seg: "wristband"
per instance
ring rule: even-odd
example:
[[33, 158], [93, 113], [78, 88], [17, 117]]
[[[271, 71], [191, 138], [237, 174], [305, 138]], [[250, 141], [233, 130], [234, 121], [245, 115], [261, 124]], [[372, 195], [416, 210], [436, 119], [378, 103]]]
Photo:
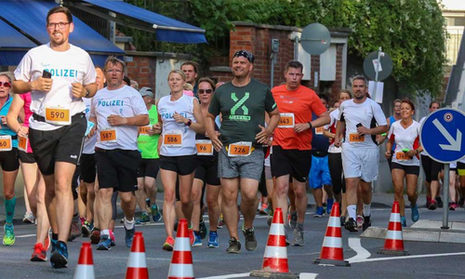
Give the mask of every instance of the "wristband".
[[189, 127], [190, 127], [192, 123], [192, 122], [189, 118], [187, 123], [184, 124]]
[[307, 122], [309, 126], [309, 129], [312, 129], [313, 127], [311, 123], [311, 121], [309, 122]]

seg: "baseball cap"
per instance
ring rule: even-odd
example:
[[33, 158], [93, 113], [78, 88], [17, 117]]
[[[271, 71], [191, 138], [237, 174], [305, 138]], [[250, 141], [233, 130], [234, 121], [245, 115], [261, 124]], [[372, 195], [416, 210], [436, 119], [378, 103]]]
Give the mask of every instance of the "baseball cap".
[[143, 87], [139, 90], [139, 94], [140, 93], [142, 97], [147, 96], [148, 96], [153, 98], [154, 96], [151, 88], [147, 87]]

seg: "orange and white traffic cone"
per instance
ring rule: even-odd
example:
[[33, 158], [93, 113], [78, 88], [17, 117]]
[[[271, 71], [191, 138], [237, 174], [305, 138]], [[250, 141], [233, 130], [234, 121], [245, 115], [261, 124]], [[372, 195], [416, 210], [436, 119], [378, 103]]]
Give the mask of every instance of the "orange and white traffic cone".
[[271, 224], [263, 261], [262, 270], [255, 270], [250, 273], [250, 276], [258, 277], [289, 278], [298, 278], [298, 274], [290, 273], [289, 271], [287, 254], [286, 239], [284, 226], [282, 208], [276, 208], [274, 212], [272, 224]]
[[330, 216], [328, 222], [326, 233], [323, 241], [322, 248], [320, 253], [320, 257], [313, 262], [316, 264], [329, 264], [339, 266], [350, 266], [349, 262], [344, 260], [342, 243], [342, 239], [340, 217], [340, 207], [338, 202], [335, 202], [333, 205]]
[[149, 279], [147, 264], [146, 266], [145, 247], [144, 240], [142, 232], [135, 232], [131, 249], [127, 264], [126, 279]]
[[171, 263], [169, 268], [168, 279], [194, 279], [193, 264], [191, 249], [187, 219], [180, 219], [178, 223], [177, 233], [175, 241]]
[[393, 255], [408, 255], [408, 252], [404, 249], [402, 233], [402, 229], [400, 213], [400, 207], [398, 202], [394, 201], [390, 218], [387, 232], [386, 234], [384, 248], [379, 251], [378, 254]]
[[77, 264], [76, 270], [74, 274], [74, 279], [94, 279], [95, 277], [94, 268], [93, 263], [92, 250], [90, 242], [84, 242], [81, 247], [80, 254], [78, 261], [78, 266]]

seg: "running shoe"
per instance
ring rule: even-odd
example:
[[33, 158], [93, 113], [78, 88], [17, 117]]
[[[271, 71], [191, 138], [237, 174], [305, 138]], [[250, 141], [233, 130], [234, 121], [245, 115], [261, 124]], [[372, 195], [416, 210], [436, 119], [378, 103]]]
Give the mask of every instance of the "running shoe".
[[292, 245], [295, 246], [304, 246], [304, 244], [303, 231], [296, 227], [293, 232], [293, 237], [294, 237]]
[[[133, 240], [133, 239], [135, 232], [135, 227], [134, 225], [132, 229], [128, 229], [125, 227], [124, 226], [125, 232], [125, 242], [127, 247], [130, 248], [131, 248]], [[111, 241], [110, 239], [110, 243], [111, 245]]]
[[324, 213], [324, 208], [322, 207], [318, 207], [317, 206], [316, 211], [313, 216], [313, 217], [317, 217], [319, 218], [323, 217]]
[[226, 250], [227, 253], [232, 253], [237, 254], [239, 253], [241, 248], [241, 244], [237, 239], [233, 238], [232, 237], [229, 241], [229, 245], [227, 249]]
[[139, 217], [136, 221], [136, 224], [145, 223], [150, 222], [150, 217], [147, 212], [143, 211], [145, 212], [142, 212], [140, 218]]
[[415, 204], [416, 205], [411, 206], [411, 218], [413, 222], [417, 222], [419, 220], [420, 216], [418, 208], [419, 207]]
[[443, 208], [443, 202], [440, 196], [437, 196], [435, 199], [437, 203], [437, 205], [439, 208]]
[[327, 205], [326, 210], [327, 214], [330, 214], [331, 213], [332, 207], [334, 203], [334, 199], [327, 199]]
[[428, 208], [430, 210], [434, 210], [436, 209], [438, 205], [437, 206], [437, 201], [435, 200], [430, 200], [430, 202]]
[[218, 237], [218, 233], [215, 231], [210, 231], [209, 234], [208, 243], [208, 247], [211, 248], [218, 248], [219, 246]]
[[402, 227], [407, 227], [406, 219], [405, 216], [401, 216], [401, 223]]
[[195, 231], [193, 232], [194, 236], [194, 241], [192, 245], [194, 247], [198, 247], [202, 246], [202, 240], [199, 232], [195, 232]]
[[371, 226], [371, 219], [370, 221], [371, 217], [370, 219], [371, 216], [365, 216], [363, 217], [363, 221], [362, 230], [364, 231], [369, 227]]
[[359, 231], [357, 229], [357, 224], [356, 222], [353, 218], [349, 218], [345, 223], [345, 229], [351, 232], [355, 232]]
[[361, 230], [363, 228], [363, 224], [364, 220], [363, 216], [359, 215], [357, 215], [356, 220], [357, 230]]
[[224, 225], [224, 219], [222, 214], [221, 214], [218, 222], [217, 229], [222, 229]]
[[290, 212], [289, 217], [290, 215], [289, 222], [289, 226], [292, 230], [296, 228], [297, 222], [297, 213], [295, 210], [294, 212]]
[[464, 197], [462, 197], [459, 199], [458, 206], [463, 207], [464, 207], [465, 199]]
[[203, 219], [203, 217], [201, 217], [199, 224], [199, 232], [201, 239], [205, 239], [207, 234], [208, 230], [205, 223]]
[[457, 203], [453, 202], [452, 202], [450, 203], [449, 204], [449, 210], [454, 211], [455, 211], [455, 210], [457, 207]]
[[98, 244], [100, 240], [100, 231], [99, 229], [94, 227], [94, 228], [91, 233], [90, 237], [92, 245], [93, 244]]
[[260, 208], [259, 210], [259, 214], [262, 215], [267, 215], [268, 213], [268, 204], [266, 203], [262, 203]]
[[146, 198], [146, 200], [145, 201], [148, 208], [151, 208], [151, 203], [150, 198]]
[[192, 229], [193, 228], [188, 228], [188, 231], [190, 243], [191, 247], [194, 243], [195, 237], [194, 238], [194, 233]]
[[66, 243], [62, 242], [63, 241], [58, 241], [55, 251], [52, 254], [50, 260], [51, 264], [53, 268], [62, 268], [66, 267], [68, 260], [68, 251]]
[[248, 251], [252, 251], [256, 250], [257, 246], [257, 241], [255, 237], [254, 231], [254, 227], [247, 229], [246, 230], [243, 226], [242, 231], [243, 232], [245, 239], [245, 246]]
[[53, 254], [57, 248], [58, 244], [58, 240], [53, 239], [52, 238], [50, 242], [51, 244], [51, 254]]
[[28, 212], [25, 213], [22, 221], [27, 224], [34, 224], [35, 222], [35, 218], [33, 214], [33, 213], [28, 211]]
[[[154, 204], [150, 207], [151, 209], [152, 220], [155, 222], [160, 222], [162, 220], [162, 216], [156, 204]], [[150, 199], [149, 202], [150, 204]]]
[[116, 246], [115, 238], [114, 234], [112, 230], [109, 230], [109, 234], [111, 242], [111, 246], [113, 247]]
[[42, 243], [39, 242], [34, 245], [34, 246], [32, 255], [30, 261], [35, 261], [44, 262], [47, 260], [46, 253], [47, 249], [44, 247]]
[[10, 246], [14, 244], [15, 243], [15, 239], [14, 228], [13, 224], [6, 224], [5, 223], [4, 228], [3, 245], [8, 246]]
[[46, 251], [49, 249], [51, 243], [49, 234], [48, 232], [44, 241], [44, 245], [43, 245]]
[[169, 236], [168, 236], [165, 241], [162, 247], [162, 249], [168, 251], [172, 251], [174, 246], [175, 241], [174, 241], [173, 237]]
[[100, 241], [97, 246], [97, 250], [102, 250], [107, 251], [111, 249], [111, 240], [109, 236], [110, 235], [101, 235], [101, 237]]
[[81, 231], [79, 218], [77, 217], [73, 217], [68, 238], [68, 241], [72, 241], [76, 238], [80, 236], [81, 236]]
[[93, 227], [92, 223], [88, 222], [89, 221], [84, 221], [84, 223], [81, 227], [81, 232], [83, 237], [89, 237], [92, 231]]

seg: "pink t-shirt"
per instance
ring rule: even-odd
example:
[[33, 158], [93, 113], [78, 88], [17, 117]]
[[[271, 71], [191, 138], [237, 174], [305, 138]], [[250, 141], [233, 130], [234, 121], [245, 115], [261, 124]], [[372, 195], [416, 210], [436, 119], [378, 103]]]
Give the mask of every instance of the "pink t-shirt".
[[[24, 103], [24, 105], [23, 107], [25, 115], [24, 119], [24, 123], [22, 125], [26, 127], [29, 127], [29, 118], [31, 117], [32, 113], [32, 112], [30, 109], [31, 102], [32, 100], [30, 92], [22, 94], [19, 94], [19, 96], [23, 99]], [[32, 153], [32, 149], [30, 145], [29, 141], [27, 141], [27, 153]]]

